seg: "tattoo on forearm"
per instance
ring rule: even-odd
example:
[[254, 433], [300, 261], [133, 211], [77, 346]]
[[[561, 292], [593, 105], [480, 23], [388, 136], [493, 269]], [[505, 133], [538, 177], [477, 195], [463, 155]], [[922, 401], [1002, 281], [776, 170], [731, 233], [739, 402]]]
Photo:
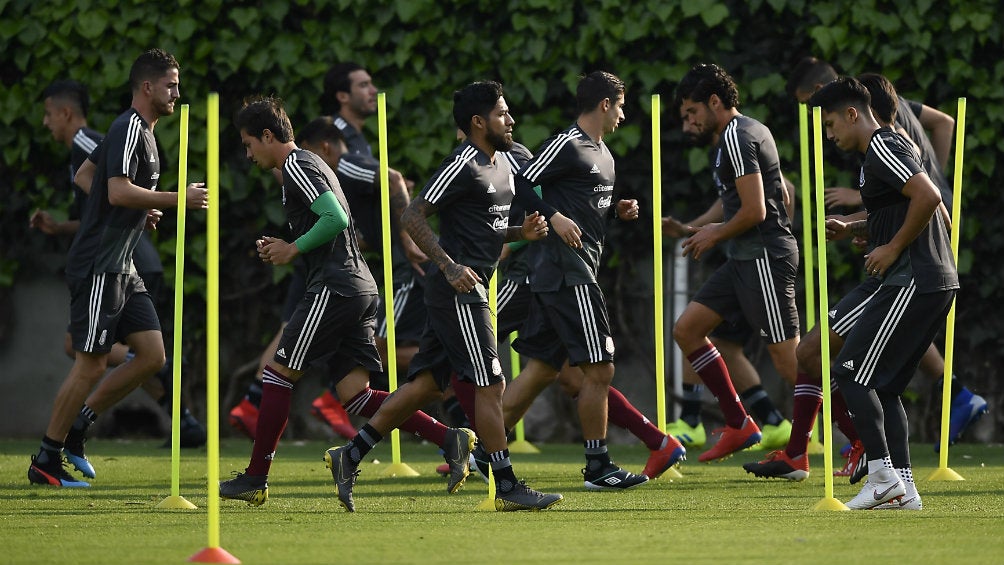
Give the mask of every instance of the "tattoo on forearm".
[[418, 247], [443, 270], [453, 261], [438, 243], [438, 237], [432, 230], [428, 223], [427, 217], [437, 213], [437, 208], [422, 198], [416, 198], [404, 210], [401, 216], [402, 224]]
[[868, 225], [867, 220], [860, 220], [851, 223], [850, 228], [852, 235], [856, 237], [868, 237]]
[[522, 226], [509, 226], [506, 231], [505, 242], [511, 242], [523, 240], [524, 238], [522, 231]]

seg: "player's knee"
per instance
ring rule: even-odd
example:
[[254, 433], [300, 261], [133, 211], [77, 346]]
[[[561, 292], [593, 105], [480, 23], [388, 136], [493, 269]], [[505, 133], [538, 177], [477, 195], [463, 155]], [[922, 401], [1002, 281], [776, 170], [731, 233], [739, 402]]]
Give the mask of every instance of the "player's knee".
[[800, 342], [796, 348], [796, 358], [800, 367], [809, 367], [817, 365], [819, 362], [821, 350], [819, 340], [813, 334], [808, 334]]

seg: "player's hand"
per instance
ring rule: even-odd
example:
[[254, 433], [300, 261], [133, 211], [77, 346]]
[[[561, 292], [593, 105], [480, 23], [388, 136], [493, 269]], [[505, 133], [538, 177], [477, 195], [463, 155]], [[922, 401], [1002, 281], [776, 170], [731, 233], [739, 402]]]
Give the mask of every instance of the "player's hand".
[[885, 244], [875, 248], [869, 253], [865, 255], [865, 273], [872, 276], [883, 276], [899, 257], [901, 250], [897, 249], [891, 244]]
[[695, 232], [682, 243], [683, 252], [683, 256], [691, 255], [693, 259], [699, 260], [704, 253], [712, 249], [718, 242], [717, 233], [718, 223], [712, 223], [701, 227], [693, 228]]
[[150, 209], [147, 213], [145, 228], [147, 230], [153, 231], [157, 229], [157, 225], [163, 216], [163, 211], [156, 209]]
[[847, 207], [856, 208], [862, 206], [862, 201], [860, 191], [854, 189], [843, 187], [832, 187], [824, 189], [824, 202], [827, 208], [840, 207]]
[[521, 234], [524, 239], [530, 241], [536, 241], [546, 238], [549, 232], [549, 229], [546, 221], [540, 213], [535, 211], [531, 214], [526, 216], [521, 227]]
[[463, 294], [469, 293], [478, 283], [482, 282], [478, 274], [468, 267], [457, 263], [451, 263], [443, 269], [444, 277], [458, 293]]
[[696, 232], [696, 228], [683, 223], [670, 216], [662, 217], [662, 231], [665, 236], [676, 238], [686, 237]]
[[259, 256], [263, 262], [276, 265], [280, 265], [289, 264], [299, 254], [299, 250], [294, 243], [290, 243], [278, 238], [274, 238], [269, 236], [262, 236], [262, 238], [256, 241]]
[[56, 235], [58, 228], [58, 224], [46, 210], [36, 210], [31, 216], [29, 222], [30, 227], [37, 229], [48, 235]]
[[582, 233], [580, 229], [574, 221], [564, 216], [560, 212], [556, 212], [550, 219], [551, 226], [559, 237], [568, 245], [573, 248], [582, 248], [581, 237]]
[[190, 183], [187, 188], [186, 193], [186, 206], [190, 209], [208, 209], [208, 191], [205, 187], [205, 183], [199, 183]]
[[623, 199], [618, 201], [616, 211], [618, 218], [625, 221], [630, 221], [637, 220], [639, 217], [640, 209], [638, 205], [638, 201], [635, 199]]
[[421, 276], [425, 276], [425, 272], [421, 265], [429, 261], [425, 253], [421, 250], [406, 231], [402, 231], [400, 235], [401, 242], [406, 256], [411, 264], [413, 269]]
[[852, 236], [852, 232], [850, 228], [850, 223], [845, 221], [846, 216], [828, 216], [825, 220], [825, 233], [827, 241], [837, 241], [845, 239]]

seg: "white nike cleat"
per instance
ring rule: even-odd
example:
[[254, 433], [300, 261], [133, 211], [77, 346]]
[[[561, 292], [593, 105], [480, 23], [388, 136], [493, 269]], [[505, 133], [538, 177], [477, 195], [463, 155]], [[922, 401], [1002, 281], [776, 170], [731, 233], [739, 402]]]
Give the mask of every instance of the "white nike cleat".
[[868, 478], [859, 494], [845, 504], [848, 508], [854, 510], [863, 510], [872, 509], [884, 503], [892, 501], [898, 502], [906, 493], [906, 488], [894, 469], [885, 468], [869, 475]]
[[907, 494], [898, 500], [891, 500], [874, 507], [875, 510], [923, 510], [921, 497], [917, 494], [911, 495]]

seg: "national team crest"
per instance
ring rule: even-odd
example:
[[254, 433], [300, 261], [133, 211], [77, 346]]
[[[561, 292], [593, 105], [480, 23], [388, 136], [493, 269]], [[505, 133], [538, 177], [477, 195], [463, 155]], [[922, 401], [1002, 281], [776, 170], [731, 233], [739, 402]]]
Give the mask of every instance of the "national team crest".
[[863, 187], [865, 183], [865, 177], [864, 170], [863, 166], [860, 170], [859, 181], [859, 188]]
[[498, 358], [493, 358], [491, 362], [491, 366], [493, 375], [498, 376], [502, 376], [502, 368], [500, 362]]
[[615, 351], [615, 346], [612, 337], [607, 336], [605, 342], [605, 349], [608, 354], [613, 355]]

